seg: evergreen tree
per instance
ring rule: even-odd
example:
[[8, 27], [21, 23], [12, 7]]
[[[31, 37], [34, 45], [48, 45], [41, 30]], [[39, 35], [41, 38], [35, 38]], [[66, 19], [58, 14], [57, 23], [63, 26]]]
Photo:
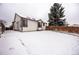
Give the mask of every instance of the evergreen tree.
[[54, 3], [52, 7], [51, 5], [50, 12], [48, 15], [49, 17], [49, 26], [60, 26], [65, 25], [65, 19], [60, 19], [64, 17], [65, 17], [64, 12], [64, 6], [63, 8], [62, 4], [56, 3]]

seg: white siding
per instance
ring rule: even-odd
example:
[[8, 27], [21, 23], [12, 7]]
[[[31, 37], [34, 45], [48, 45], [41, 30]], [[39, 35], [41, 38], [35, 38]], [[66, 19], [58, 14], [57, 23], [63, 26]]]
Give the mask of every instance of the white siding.
[[16, 16], [14, 26], [14, 30], [21, 30], [20, 24], [21, 26], [21, 20], [20, 22], [21, 18], [21, 16], [20, 18], [17, 14]]
[[28, 20], [27, 24], [28, 23], [27, 27], [23, 27], [23, 31], [36, 31], [38, 27], [38, 22], [29, 20]]
[[46, 22], [44, 26], [42, 24], [42, 29], [45, 30], [47, 25], [46, 26]]
[[42, 26], [42, 29], [45, 30], [46, 26]]

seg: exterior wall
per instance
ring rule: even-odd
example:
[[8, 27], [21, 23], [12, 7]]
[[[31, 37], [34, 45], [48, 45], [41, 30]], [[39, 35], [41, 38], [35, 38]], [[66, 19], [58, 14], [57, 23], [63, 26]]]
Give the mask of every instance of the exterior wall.
[[46, 22], [44, 26], [42, 24], [42, 29], [45, 30], [46, 28]]
[[15, 17], [14, 28], [12, 29], [17, 30], [21, 30], [20, 24], [21, 26], [21, 20], [20, 22], [21, 18], [21, 17], [17, 15], [15, 15]]
[[38, 22], [29, 20], [28, 20], [27, 24], [28, 23], [27, 27], [23, 27], [23, 31], [36, 31], [38, 27]]
[[41, 27], [43, 31], [45, 26], [44, 27], [42, 22], [42, 27]]

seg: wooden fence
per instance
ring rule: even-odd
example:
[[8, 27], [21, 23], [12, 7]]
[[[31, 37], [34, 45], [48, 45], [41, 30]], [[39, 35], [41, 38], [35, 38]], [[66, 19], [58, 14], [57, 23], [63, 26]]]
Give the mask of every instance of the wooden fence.
[[62, 31], [75, 33], [79, 33], [79, 27], [70, 27], [58, 26], [48, 26], [47, 25], [46, 30], [51, 30]]

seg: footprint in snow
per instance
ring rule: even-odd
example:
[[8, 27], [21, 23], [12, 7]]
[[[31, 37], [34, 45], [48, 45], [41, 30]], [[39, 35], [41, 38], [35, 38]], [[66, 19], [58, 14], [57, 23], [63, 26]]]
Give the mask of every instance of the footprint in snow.
[[9, 50], [14, 50], [14, 48], [9, 48]]

